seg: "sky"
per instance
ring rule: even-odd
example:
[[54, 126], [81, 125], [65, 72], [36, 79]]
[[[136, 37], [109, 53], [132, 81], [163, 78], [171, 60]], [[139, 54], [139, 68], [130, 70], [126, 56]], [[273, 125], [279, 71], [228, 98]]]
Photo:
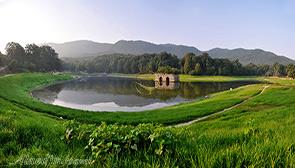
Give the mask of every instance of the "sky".
[[119, 40], [143, 40], [159, 44], [166, 43], [180, 44], [194, 46], [201, 50], [205, 51], [216, 47], [233, 49], [236, 48], [243, 48], [254, 49], [259, 48], [295, 59], [295, 0], [0, 0], [0, 51], [4, 51], [5, 45], [9, 42], [14, 41], [24, 45], [28, 43], [34, 43], [38, 44], [50, 42], [55, 42], [59, 43], [76, 40], [92, 40], [92, 41], [113, 43]]

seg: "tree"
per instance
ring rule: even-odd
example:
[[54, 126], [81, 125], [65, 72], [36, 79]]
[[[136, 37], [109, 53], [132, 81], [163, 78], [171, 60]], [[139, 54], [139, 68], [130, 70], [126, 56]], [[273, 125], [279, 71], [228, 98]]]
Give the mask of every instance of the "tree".
[[291, 64], [287, 65], [287, 69], [286, 67], [287, 71], [287, 76], [291, 78], [295, 79], [295, 65], [294, 64]]
[[157, 65], [154, 59], [150, 61], [148, 65], [148, 72], [151, 73], [155, 72], [157, 69]]
[[19, 44], [14, 42], [9, 42], [6, 46], [6, 48], [5, 49], [7, 54], [6, 54], [9, 58], [14, 59], [20, 61], [24, 61], [25, 51], [23, 47]]
[[198, 72], [200, 75], [202, 71], [201, 66], [198, 62], [195, 66], [195, 70], [197, 74]]
[[5, 60], [4, 56], [0, 51], [0, 66], [2, 66], [6, 63], [4, 63], [5, 61], [3, 60]]
[[244, 69], [241, 63], [240, 63], [238, 59], [236, 59], [236, 60], [232, 62], [233, 66], [233, 75], [240, 75], [244, 73]]
[[26, 58], [28, 63], [27, 68], [32, 71], [41, 71], [39, 70], [43, 68], [41, 66], [38, 62], [42, 61], [41, 60], [40, 54], [41, 50], [40, 47], [34, 44], [28, 44], [27, 46], [26, 44], [25, 50]]
[[7, 44], [5, 50], [6, 50], [6, 54], [8, 58], [8, 67], [11, 71], [15, 72], [22, 71], [24, 68], [25, 70], [25, 61], [26, 63], [25, 55], [25, 51], [23, 47], [19, 44], [14, 42], [11, 42]]
[[193, 63], [192, 58], [196, 55], [193, 53], [187, 53], [183, 58], [183, 70], [185, 74], [189, 74], [190, 71], [193, 70]]
[[39, 65], [37, 66], [42, 67], [42, 68], [38, 70], [46, 72], [51, 71], [61, 71], [62, 69], [61, 62], [58, 58], [58, 54], [56, 53], [54, 49], [49, 46], [41, 46], [40, 49], [40, 62], [38, 62]]
[[280, 77], [281, 76], [285, 76], [286, 74], [285, 68], [284, 65], [277, 63], [276, 62], [273, 66], [273, 75], [276, 76]]
[[246, 72], [246, 74], [251, 75], [256, 75], [257, 70], [258, 68], [256, 67], [258, 66], [252, 63], [251, 63], [245, 66]]
[[180, 72], [178, 69], [170, 67], [171, 66], [161, 66], [163, 67], [159, 67], [157, 71], [159, 73], [176, 74], [179, 74]]
[[202, 73], [201, 65], [198, 63], [196, 63], [195, 66], [193, 74], [196, 75], [201, 75]]
[[257, 71], [256, 75], [264, 75], [269, 71], [270, 67], [269, 65], [257, 65]]
[[204, 52], [203, 54], [202, 52], [201, 59], [201, 60], [203, 64], [203, 72], [205, 72], [205, 74], [210, 75], [214, 75], [215, 69], [214, 64], [214, 60], [210, 57], [208, 53]]

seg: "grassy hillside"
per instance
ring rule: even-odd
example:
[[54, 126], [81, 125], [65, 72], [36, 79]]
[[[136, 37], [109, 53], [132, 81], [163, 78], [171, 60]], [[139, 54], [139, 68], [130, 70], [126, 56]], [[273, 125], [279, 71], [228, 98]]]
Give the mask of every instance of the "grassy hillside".
[[[135, 112], [131, 113], [121, 112], [112, 113], [106, 112], [93, 113], [80, 110], [75, 110], [43, 103], [31, 97], [30, 92], [34, 88], [54, 82], [54, 81], [71, 79], [70, 75], [34, 74], [18, 74], [18, 75], [7, 77], [0, 80], [0, 90], [4, 90], [0, 93], [0, 97], [7, 100], [24, 106], [35, 111], [50, 114], [68, 119], [75, 119], [83, 122], [94, 123], [99, 123], [102, 121], [109, 123], [113, 123], [118, 122], [128, 124], [138, 124], [144, 122], [153, 122], [165, 124], [172, 124], [191, 120], [195, 118], [210, 114], [232, 106], [241, 102], [259, 93], [263, 87], [262, 85], [255, 85], [243, 87], [231, 91], [227, 91], [211, 95], [212, 98], [201, 101], [197, 100], [192, 103], [184, 103], [173, 106], [160, 109], [146, 111], [144, 112]], [[222, 79], [222, 77], [214, 77], [217, 79]], [[192, 81], [188, 77], [188, 81]], [[219, 101], [223, 101], [222, 105]], [[207, 77], [203, 77], [207, 80]], [[169, 115], [165, 114], [169, 113]]]
[[[185, 127], [176, 128], [172, 127], [170, 129], [182, 135], [174, 148], [176, 152], [159, 155], [150, 153], [148, 149], [142, 149], [136, 152], [117, 155], [113, 153], [109, 153], [94, 163], [98, 166], [111, 167], [238, 167], [295, 167], [295, 140], [294, 136], [295, 132], [295, 80], [272, 78], [265, 79], [274, 84], [267, 84], [270, 86], [261, 93], [264, 84], [251, 85], [224, 92], [218, 93], [207, 99], [191, 103], [179, 105], [163, 109], [135, 114], [130, 116], [119, 113], [115, 115], [110, 113], [91, 113], [74, 110], [43, 104], [31, 98], [28, 93], [31, 89], [57, 81], [71, 79], [70, 75], [36, 74], [20, 74], [13, 76], [0, 78], [0, 165], [9, 165], [13, 167], [18, 166], [10, 163], [22, 163], [29, 158], [43, 158], [46, 167], [61, 167], [56, 162], [62, 159], [64, 164], [73, 163], [74, 159], [81, 159], [80, 166], [90, 166], [88, 159], [93, 160], [90, 151], [84, 149], [88, 142], [87, 137], [75, 143], [68, 143], [65, 139], [66, 126], [64, 124], [67, 120], [58, 117], [62, 116], [70, 118], [72, 117], [83, 122], [99, 122], [105, 120], [110, 122], [129, 123], [134, 124], [142, 122], [161, 122], [166, 124], [189, 120], [228, 108], [242, 101], [245, 102], [238, 106], [223, 113]], [[87, 131], [89, 124], [83, 124]]]
[[[261, 95], [252, 99], [244, 104], [223, 114], [202, 122], [194, 124], [188, 128], [192, 133], [189, 139], [193, 139], [190, 143], [193, 147], [192, 152], [194, 152], [200, 165], [207, 167], [221, 166], [230, 167], [239, 167], [244, 164], [251, 165], [254, 167], [294, 167], [295, 152], [294, 147], [295, 137], [291, 135], [295, 134], [295, 100], [290, 97], [295, 96], [295, 88], [290, 86], [281, 86], [273, 85]], [[204, 150], [212, 155], [208, 159], [208, 154], [204, 154]], [[205, 163], [203, 160], [207, 160]]]

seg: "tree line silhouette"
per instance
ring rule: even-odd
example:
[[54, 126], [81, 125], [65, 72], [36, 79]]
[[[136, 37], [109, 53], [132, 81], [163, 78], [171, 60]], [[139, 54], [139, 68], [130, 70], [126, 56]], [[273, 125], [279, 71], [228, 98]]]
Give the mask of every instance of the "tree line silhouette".
[[279, 76], [288, 76], [294, 78], [295, 76], [295, 65], [292, 64], [288, 65], [284, 65], [277, 63], [273, 65], [260, 65], [250, 64], [243, 66], [238, 60], [218, 59], [214, 59], [209, 56], [207, 52], [200, 55], [196, 55], [193, 53], [186, 53], [183, 58], [179, 59], [174, 55], [164, 52], [157, 54], [145, 54], [141, 55], [111, 54], [98, 56], [93, 59], [67, 59], [67, 62], [64, 67], [66, 71], [94, 73], [127, 73], [134, 74], [139, 73], [143, 74], [148, 73], [158, 73], [156, 72], [165, 73], [183, 74], [198, 75], [233, 75], [240, 76], [238, 75]]
[[45, 72], [60, 71], [63, 69], [62, 66], [61, 61], [58, 57], [58, 55], [53, 48], [50, 47], [45, 45], [40, 47], [34, 44], [28, 44], [24, 49], [20, 44], [13, 42], [11, 42], [6, 45], [5, 51], [6, 49], [6, 53], [5, 55], [1, 53], [0, 54], [0, 66], [6, 67], [7, 71], [15, 73], [16, 72]]
[[180, 59], [176, 56], [166, 52], [155, 54], [132, 55], [124, 54], [110, 54], [91, 58], [69, 59], [62, 61], [58, 58], [58, 54], [52, 47], [44, 45], [40, 46], [33, 44], [27, 44], [24, 49], [19, 43], [11, 42], [6, 45], [6, 53], [4, 54], [0, 53], [0, 72], [4, 69], [9, 72], [47, 72], [64, 71], [95, 73], [128, 73], [132, 74], [141, 73], [170, 73], [179, 74], [202, 75], [254, 75], [277, 76], [287, 76], [295, 79], [295, 64], [284, 65], [277, 63], [270, 65], [257, 65], [253, 64], [243, 65], [237, 60], [232, 60], [216, 58], [214, 59], [209, 56], [209, 54], [205, 52], [200, 55], [196, 55], [193, 53], [187, 53]]

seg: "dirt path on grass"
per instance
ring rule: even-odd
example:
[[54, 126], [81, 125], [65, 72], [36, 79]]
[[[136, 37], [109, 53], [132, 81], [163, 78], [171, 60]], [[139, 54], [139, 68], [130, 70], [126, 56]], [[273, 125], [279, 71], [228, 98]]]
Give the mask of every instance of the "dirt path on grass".
[[180, 127], [187, 126], [192, 124], [209, 118], [223, 113], [238, 107], [243, 104], [252, 99], [264, 93], [264, 91], [270, 86], [268, 85], [266, 86], [264, 86], [264, 87], [259, 94], [256, 95], [248, 98], [243, 101], [242, 102], [228, 108], [224, 109], [223, 110], [206, 116], [198, 118], [188, 122], [180, 123], [176, 125], [172, 126], [173, 127]]
[[0, 76], [0, 78], [3, 78], [15, 75], [16, 74], [6, 74], [8, 75]]

